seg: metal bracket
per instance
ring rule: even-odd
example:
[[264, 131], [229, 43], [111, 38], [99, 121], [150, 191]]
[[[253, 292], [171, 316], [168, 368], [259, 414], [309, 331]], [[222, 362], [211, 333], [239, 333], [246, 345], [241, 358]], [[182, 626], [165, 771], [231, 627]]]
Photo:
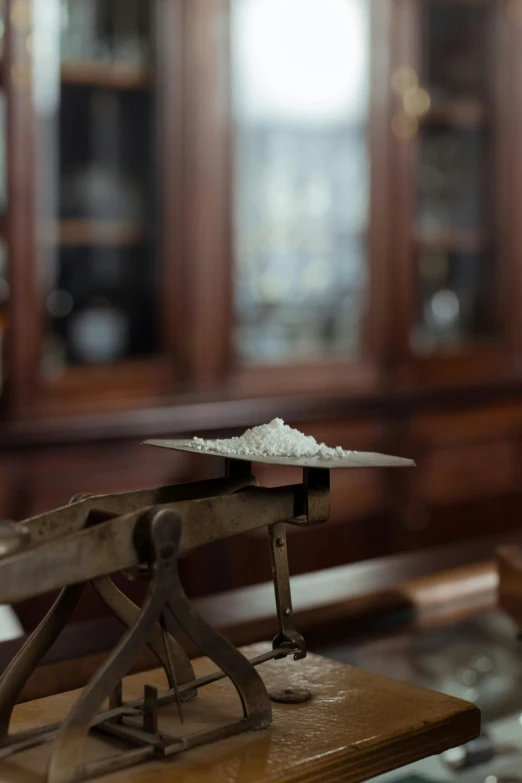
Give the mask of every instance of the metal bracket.
[[287, 551], [285, 522], [270, 526], [269, 533], [270, 551], [279, 629], [277, 636], [273, 639], [273, 648], [288, 648], [295, 650], [294, 659], [297, 660], [306, 657], [306, 647], [303, 637], [297, 631], [294, 625]]
[[253, 478], [252, 477], [252, 463], [244, 460], [238, 460], [231, 458], [225, 458], [225, 476], [230, 479], [235, 479], [239, 481]]
[[322, 468], [312, 468], [308, 467], [303, 469], [304, 509], [308, 524], [312, 525], [322, 523], [328, 520], [330, 515], [330, 470]]

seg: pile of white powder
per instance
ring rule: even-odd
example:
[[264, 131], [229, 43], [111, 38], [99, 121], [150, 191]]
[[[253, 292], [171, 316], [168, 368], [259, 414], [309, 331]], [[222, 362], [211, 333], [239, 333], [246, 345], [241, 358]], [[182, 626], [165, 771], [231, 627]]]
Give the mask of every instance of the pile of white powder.
[[210, 450], [227, 455], [243, 455], [281, 457], [317, 457], [329, 459], [347, 456], [354, 452], [344, 450], [342, 447], [329, 448], [323, 443], [319, 444], [312, 436], [307, 436], [298, 430], [286, 425], [282, 419], [277, 418], [269, 423], [248, 430], [241, 436], [228, 439], [212, 440], [206, 440], [195, 437], [194, 442], [198, 449]]

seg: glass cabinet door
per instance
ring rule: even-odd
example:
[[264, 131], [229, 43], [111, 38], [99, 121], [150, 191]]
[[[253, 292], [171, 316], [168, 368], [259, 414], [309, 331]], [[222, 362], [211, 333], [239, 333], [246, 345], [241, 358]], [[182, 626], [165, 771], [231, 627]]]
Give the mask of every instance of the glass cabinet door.
[[36, 212], [37, 264], [43, 307], [42, 372], [46, 378], [58, 378], [73, 366], [104, 365], [151, 357], [160, 351], [157, 309], [158, 286], [155, 136], [154, 52], [152, 42], [154, 4], [145, 0], [33, 0], [33, 35], [26, 41], [33, 58], [33, 100], [36, 123]]
[[315, 360], [326, 357], [355, 357], [361, 348], [361, 324], [366, 308], [368, 277], [366, 262], [370, 180], [367, 137], [370, 83], [370, 3], [365, 0], [233, 0], [231, 7], [231, 33], [234, 130], [234, 174], [235, 346], [243, 362], [272, 364]]
[[488, 0], [454, 0], [424, 0], [419, 5], [421, 27], [420, 44], [420, 74], [408, 68], [396, 74], [394, 87], [402, 99], [404, 125], [397, 123], [395, 131], [418, 135], [417, 184], [415, 226], [415, 323], [411, 336], [412, 349], [419, 354], [428, 354], [444, 350], [458, 350], [494, 336], [496, 331], [494, 241], [495, 188], [493, 161], [494, 108], [490, 93], [494, 57], [494, 4]]

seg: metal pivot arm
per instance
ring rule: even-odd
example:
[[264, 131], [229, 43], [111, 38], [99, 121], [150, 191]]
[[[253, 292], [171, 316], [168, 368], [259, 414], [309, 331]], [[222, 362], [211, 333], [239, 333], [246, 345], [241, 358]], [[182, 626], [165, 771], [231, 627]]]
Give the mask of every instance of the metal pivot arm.
[[[118, 515], [125, 515], [158, 505], [176, 503], [231, 494], [245, 487], [256, 483], [255, 478], [250, 473], [228, 478], [220, 478], [150, 489], [104, 495], [93, 495], [89, 493], [80, 493], [74, 497], [68, 505], [28, 519], [24, 523], [25, 532], [32, 544], [40, 545], [84, 528], [91, 509]], [[20, 525], [15, 524], [13, 528], [20, 530]]]
[[[179, 643], [161, 625], [156, 623], [147, 642], [147, 646], [155, 655], [163, 667], [170, 687], [189, 682], [195, 679], [194, 671], [187, 655]], [[132, 627], [139, 617], [141, 609], [121, 591], [108, 576], [103, 576], [91, 581], [91, 585], [105, 605], [128, 628]], [[90, 493], [81, 493], [71, 499], [70, 504], [83, 500], [91, 499], [95, 496]], [[108, 520], [115, 514], [106, 511]], [[136, 495], [143, 495], [143, 491], [133, 494]], [[152, 490], [154, 494], [159, 490]], [[173, 489], [169, 487], [169, 492]]]
[[[84, 582], [141, 565], [135, 542], [135, 527], [147, 509], [136, 512], [116, 517], [87, 528], [37, 546], [33, 546], [0, 560], [0, 596], [3, 603], [15, 603], [69, 585]], [[301, 485], [270, 489], [250, 487], [236, 494], [160, 506], [178, 513], [184, 521], [180, 544], [180, 554], [205, 544], [251, 530], [289, 520], [301, 513]]]

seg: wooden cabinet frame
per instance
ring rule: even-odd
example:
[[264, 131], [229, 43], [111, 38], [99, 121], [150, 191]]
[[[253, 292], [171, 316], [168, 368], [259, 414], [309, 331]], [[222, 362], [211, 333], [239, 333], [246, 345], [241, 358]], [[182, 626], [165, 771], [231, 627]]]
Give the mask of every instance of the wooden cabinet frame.
[[[394, 350], [394, 375], [403, 387], [415, 389], [437, 386], [473, 385], [494, 380], [504, 382], [509, 379], [520, 378], [516, 352], [520, 331], [520, 310], [512, 300], [520, 296], [519, 223], [513, 209], [517, 198], [514, 194], [522, 192], [518, 144], [521, 134], [514, 63], [520, 58], [521, 28], [508, 19], [505, 2], [490, 3], [490, 47], [489, 56], [491, 65], [489, 90], [491, 95], [489, 126], [491, 136], [490, 143], [493, 159], [489, 168], [493, 175], [488, 178], [492, 187], [490, 198], [493, 210], [489, 248], [494, 255], [495, 273], [495, 289], [493, 296], [498, 333], [490, 338], [477, 341], [454, 353], [446, 352], [424, 358], [414, 355], [410, 347], [410, 336], [414, 318], [414, 270], [416, 247], [415, 232], [416, 172], [419, 152], [418, 135], [408, 140], [391, 139], [392, 182], [395, 196], [390, 198], [392, 213], [392, 265], [396, 272], [392, 297], [395, 303]], [[394, 29], [392, 51], [392, 70], [407, 65], [421, 72], [422, 0], [392, 0], [394, 7]], [[400, 99], [394, 95], [393, 112], [399, 111]], [[458, 0], [439, 0], [450, 4]]]

